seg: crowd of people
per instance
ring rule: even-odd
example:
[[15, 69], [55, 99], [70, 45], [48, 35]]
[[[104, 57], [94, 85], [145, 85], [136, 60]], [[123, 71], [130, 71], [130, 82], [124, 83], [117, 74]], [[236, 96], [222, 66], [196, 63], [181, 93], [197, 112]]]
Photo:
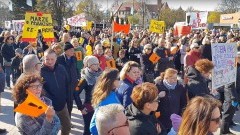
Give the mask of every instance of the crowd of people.
[[[38, 117], [33, 117], [17, 112], [14, 114], [16, 126], [21, 134], [27, 135], [38, 134], [58, 134], [60, 129], [62, 135], [69, 135], [72, 127], [71, 117], [74, 101], [77, 107], [83, 118], [84, 130], [83, 135], [109, 135], [107, 134], [135, 135], [211, 135], [220, 127], [220, 134], [232, 134], [229, 127], [237, 125], [233, 122], [233, 117], [235, 112], [238, 108], [240, 100], [240, 83], [239, 79], [234, 83], [215, 89], [211, 89], [211, 73], [214, 67], [212, 60], [211, 43], [230, 43], [234, 42], [240, 47], [240, 40], [238, 32], [217, 29], [207, 30], [196, 30], [186, 35], [174, 35], [172, 28], [162, 34], [153, 33], [146, 30], [133, 29], [127, 34], [120, 32], [112, 35], [110, 28], [100, 30], [94, 29], [90, 31], [81, 31], [76, 33], [65, 30], [59, 32], [55, 31], [55, 40], [52, 42], [45, 42], [40, 30], [35, 42], [26, 42], [21, 40], [22, 36], [20, 31], [17, 35], [14, 31], [6, 30], [2, 32], [0, 39], [0, 46], [1, 50], [0, 61], [0, 93], [7, 89], [11, 89], [15, 108], [24, 101], [30, 92], [45, 103], [48, 107], [44, 114]], [[240, 52], [237, 61], [237, 79], [240, 75]], [[156, 63], [151, 60], [151, 55], [156, 55], [160, 58]], [[0, 132], [7, 132], [3, 128]], [[85, 95], [81, 96], [84, 90]]]

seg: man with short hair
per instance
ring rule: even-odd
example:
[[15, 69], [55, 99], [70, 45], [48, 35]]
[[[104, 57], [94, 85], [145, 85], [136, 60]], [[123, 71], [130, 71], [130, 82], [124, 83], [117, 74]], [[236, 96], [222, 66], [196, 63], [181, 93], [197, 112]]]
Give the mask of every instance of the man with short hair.
[[63, 135], [67, 135], [69, 134], [71, 129], [70, 118], [67, 107], [68, 91], [68, 85], [69, 81], [68, 80], [68, 76], [66, 70], [63, 65], [59, 64], [56, 63], [57, 57], [56, 53], [51, 49], [47, 49], [44, 53], [43, 65], [41, 69], [41, 76], [43, 77], [44, 81], [43, 89], [45, 90], [46, 94], [45, 96], [51, 99], [52, 100], [54, 109], [60, 120], [61, 124], [61, 134]]
[[122, 135], [130, 135], [129, 127], [127, 118], [123, 112], [124, 111], [124, 107], [122, 105], [118, 104], [110, 104], [105, 106], [99, 107], [99, 109], [96, 114], [96, 125], [98, 132], [99, 135], [117, 134]]

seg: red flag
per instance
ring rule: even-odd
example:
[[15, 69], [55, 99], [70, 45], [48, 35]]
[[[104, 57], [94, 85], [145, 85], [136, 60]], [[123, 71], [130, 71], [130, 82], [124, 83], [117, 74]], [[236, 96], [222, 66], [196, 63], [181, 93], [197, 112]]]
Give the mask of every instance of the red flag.
[[113, 26], [114, 25], [113, 31], [116, 32], [125, 32], [123, 33], [128, 34], [130, 29], [130, 24], [119, 24], [115, 22], [114, 22]]

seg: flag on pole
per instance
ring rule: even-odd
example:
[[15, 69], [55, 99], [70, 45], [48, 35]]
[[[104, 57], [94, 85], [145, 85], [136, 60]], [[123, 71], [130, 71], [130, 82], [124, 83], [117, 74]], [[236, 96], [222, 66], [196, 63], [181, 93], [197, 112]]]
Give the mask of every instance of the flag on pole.
[[13, 11], [12, 1], [10, 0], [9, 3], [9, 10], [12, 11]]
[[32, 0], [26, 0], [26, 3], [27, 5], [32, 7]]

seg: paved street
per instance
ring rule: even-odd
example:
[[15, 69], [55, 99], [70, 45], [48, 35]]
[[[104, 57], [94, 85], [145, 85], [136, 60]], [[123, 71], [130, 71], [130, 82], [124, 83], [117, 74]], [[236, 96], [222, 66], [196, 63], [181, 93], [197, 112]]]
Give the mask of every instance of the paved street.
[[[8, 130], [7, 135], [19, 135], [19, 134], [16, 127], [14, 126], [13, 109], [13, 103], [11, 97], [11, 91], [9, 90], [4, 90], [6, 91], [2, 93], [2, 97], [1, 102], [3, 106], [2, 107], [2, 113], [0, 113], [0, 128], [4, 128]], [[72, 120], [73, 127], [71, 133], [73, 135], [82, 135], [83, 129], [83, 122], [81, 114], [76, 108], [76, 106], [74, 106], [74, 107], [71, 120]], [[235, 127], [231, 129], [231, 131], [238, 135], [240, 135], [240, 111], [238, 111], [235, 116], [234, 119], [234, 120], [238, 125]], [[214, 134], [217, 135], [219, 135], [219, 130], [218, 132]]]

